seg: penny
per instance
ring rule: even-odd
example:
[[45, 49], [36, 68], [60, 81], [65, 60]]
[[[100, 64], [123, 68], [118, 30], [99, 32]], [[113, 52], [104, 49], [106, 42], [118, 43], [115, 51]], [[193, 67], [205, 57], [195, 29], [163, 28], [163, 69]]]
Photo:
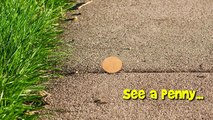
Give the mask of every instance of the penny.
[[115, 73], [119, 72], [122, 68], [122, 62], [119, 58], [115, 56], [110, 56], [112, 57], [108, 57], [105, 59], [104, 60], [102, 63], [102, 68], [103, 68], [105, 72], [110, 73]]

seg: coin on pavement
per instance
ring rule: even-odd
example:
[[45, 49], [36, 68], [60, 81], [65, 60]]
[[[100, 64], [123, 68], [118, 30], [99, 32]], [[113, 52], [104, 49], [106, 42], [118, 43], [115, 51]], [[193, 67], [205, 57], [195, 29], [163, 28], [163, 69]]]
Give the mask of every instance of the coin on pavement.
[[119, 58], [115, 56], [113, 56], [105, 58], [103, 62], [102, 63], [102, 68], [103, 68], [105, 72], [110, 73], [114, 73], [119, 72], [122, 68], [122, 62]]

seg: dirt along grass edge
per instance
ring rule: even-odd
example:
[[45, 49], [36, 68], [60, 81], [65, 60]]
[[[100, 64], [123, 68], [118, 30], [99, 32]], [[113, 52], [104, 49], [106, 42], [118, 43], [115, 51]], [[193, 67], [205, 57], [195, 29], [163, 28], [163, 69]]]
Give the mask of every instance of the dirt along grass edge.
[[74, 1], [60, 0], [27, 0], [29, 1], [21, 0], [1, 0], [0, 3], [0, 120], [25, 120], [35, 119], [39, 118], [37, 111], [42, 109], [45, 103], [42, 101], [42, 97], [41, 91], [45, 90], [45, 85], [41, 84], [54, 77], [58, 74], [52, 71], [58, 70], [55, 66], [61, 61], [62, 54], [59, 50], [62, 42], [57, 36], [62, 32], [59, 27], [59, 20], [68, 9], [74, 5]]

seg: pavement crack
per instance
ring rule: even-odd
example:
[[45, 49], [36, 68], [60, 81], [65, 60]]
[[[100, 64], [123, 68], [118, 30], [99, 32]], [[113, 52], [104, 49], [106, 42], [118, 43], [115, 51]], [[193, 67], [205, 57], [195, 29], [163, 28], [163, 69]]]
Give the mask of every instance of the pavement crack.
[[[118, 74], [127, 73], [125, 74], [134, 73], [139, 73], [137, 74], [142, 73], [151, 73], [149, 74], [154, 73], [202, 73], [200, 74], [205, 73], [213, 73], [213, 71], [208, 71], [209, 70], [205, 71], [122, 71], [114, 74]], [[81, 74], [110, 74], [103, 71], [97, 71], [89, 72], [81, 71], [83, 72], [79, 71], [77, 73], [75, 72], [66, 72], [62, 73], [62, 75], [67, 76], [69, 76]], [[205, 78], [205, 76], [203, 75], [199, 75], [196, 77], [201, 78]]]

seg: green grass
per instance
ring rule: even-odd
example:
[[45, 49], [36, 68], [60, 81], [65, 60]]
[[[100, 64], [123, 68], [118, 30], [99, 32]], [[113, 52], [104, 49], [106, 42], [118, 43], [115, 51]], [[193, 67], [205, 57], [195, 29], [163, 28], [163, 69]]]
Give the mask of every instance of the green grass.
[[27, 114], [31, 111], [36, 111], [41, 109], [44, 104], [41, 99], [43, 97], [39, 95], [39, 91], [43, 90], [45, 88], [41, 84], [50, 78], [55, 75], [51, 71], [56, 70], [55, 66], [60, 60], [60, 54], [57, 50], [61, 41], [57, 37], [58, 34], [62, 32], [58, 28], [59, 19], [64, 11], [65, 5], [68, 5], [66, 0], [0, 0], [0, 120], [29, 120], [38, 118], [37, 114]]

